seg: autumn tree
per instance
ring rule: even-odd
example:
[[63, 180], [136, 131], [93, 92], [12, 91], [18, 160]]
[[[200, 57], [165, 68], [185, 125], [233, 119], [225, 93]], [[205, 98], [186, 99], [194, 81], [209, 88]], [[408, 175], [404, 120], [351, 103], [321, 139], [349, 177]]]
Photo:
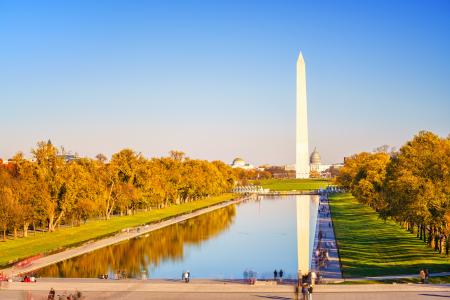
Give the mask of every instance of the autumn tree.
[[343, 167], [339, 170], [339, 174], [336, 180], [338, 184], [345, 188], [350, 190], [355, 197], [361, 202], [369, 205], [378, 211], [382, 211], [385, 206], [383, 199], [383, 187], [386, 174], [386, 169], [390, 160], [390, 156], [384, 152], [370, 153], [364, 152], [348, 158]]
[[42, 196], [41, 199], [44, 210], [47, 216], [48, 228], [49, 231], [54, 231], [57, 225], [61, 222], [63, 217], [66, 212], [67, 206], [66, 199], [61, 197], [61, 189], [63, 186], [63, 180], [62, 176], [65, 166], [63, 158], [59, 154], [57, 148], [52, 145], [51, 142], [39, 142], [36, 148], [31, 151], [36, 161], [36, 169], [37, 179], [40, 183], [42, 188], [41, 192]]

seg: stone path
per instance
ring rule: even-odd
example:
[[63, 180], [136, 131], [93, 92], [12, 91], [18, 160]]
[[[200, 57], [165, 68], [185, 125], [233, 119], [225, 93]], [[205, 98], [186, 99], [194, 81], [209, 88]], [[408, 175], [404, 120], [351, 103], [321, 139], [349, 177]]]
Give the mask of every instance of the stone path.
[[[331, 213], [329, 207], [329, 199], [325, 196], [320, 196], [320, 199], [318, 216], [315, 241], [314, 246], [312, 262], [312, 269], [315, 271], [320, 273], [321, 277], [327, 281], [337, 281], [342, 280], [342, 276], [336, 242], [334, 234], [333, 225], [331, 218]], [[321, 267], [315, 251], [320, 248], [328, 250], [328, 262]], [[319, 239], [319, 235], [323, 235], [321, 239]]]
[[182, 215], [157, 223], [124, 230], [114, 236], [99, 240], [90, 242], [87, 242], [81, 246], [50, 255], [42, 257], [33, 261], [32, 264], [22, 268], [12, 267], [4, 269], [0, 269], [0, 273], [2, 272], [9, 277], [13, 277], [20, 274], [25, 274], [52, 264], [90, 252], [98, 249], [118, 243], [122, 241], [131, 239], [146, 233], [198, 216], [202, 214], [206, 213], [249, 199], [248, 197], [239, 197], [241, 198], [221, 203], [186, 214]]
[[[127, 291], [133, 291], [171, 293], [175, 292], [184, 293], [189, 293], [193, 292], [202, 293], [218, 293], [263, 292], [268, 293], [275, 292], [282, 292], [287, 293], [295, 290], [295, 283], [279, 284], [275, 284], [271, 281], [257, 281], [255, 285], [251, 285], [238, 281], [215, 280], [203, 279], [193, 279], [190, 283], [186, 284], [180, 280], [165, 280], [161, 279], [141, 280], [132, 279], [122, 280], [79, 279], [45, 278], [41, 278], [35, 283], [11, 282], [0, 282], [0, 291], [10, 290], [49, 291], [52, 286], [56, 290], [73, 291], [77, 290], [84, 291], [116, 292]], [[419, 291], [450, 291], [450, 285], [446, 284], [363, 284], [350, 285], [340, 284], [335, 285], [331, 284], [315, 285], [315, 293], [346, 292], [378, 292], [389, 291], [396, 292]]]

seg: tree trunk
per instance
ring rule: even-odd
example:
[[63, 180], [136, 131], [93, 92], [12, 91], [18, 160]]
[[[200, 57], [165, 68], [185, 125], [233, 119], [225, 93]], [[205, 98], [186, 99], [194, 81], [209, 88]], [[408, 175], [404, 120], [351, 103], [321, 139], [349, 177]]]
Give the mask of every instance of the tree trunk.
[[25, 222], [23, 226], [23, 235], [24, 237], [28, 237], [28, 231], [29, 223], [27, 222]]
[[17, 237], [17, 226], [14, 226], [13, 229], [13, 236], [15, 240]]
[[423, 241], [426, 242], [427, 241], [426, 238], [426, 232], [425, 225], [422, 225], [423, 235]]
[[35, 222], [34, 219], [32, 224], [33, 228], [33, 234], [36, 235], [36, 231]]
[[431, 238], [430, 247], [433, 249], [435, 249], [435, 241], [436, 237], [435, 236], [434, 228], [432, 225], [430, 233]]
[[448, 236], [446, 236], [445, 239], [445, 255], [448, 255], [448, 251], [450, 247], [448, 246], [450, 246], [448, 240]]
[[60, 228], [59, 227], [60, 221], [61, 221], [63, 216], [64, 216], [64, 211], [62, 211], [54, 221], [53, 226], [53, 230], [54, 232], [56, 227]]
[[430, 226], [430, 229], [428, 231], [428, 238], [427, 243], [431, 248], [432, 240], [432, 229]]
[[114, 185], [114, 182], [113, 182], [110, 188], [107, 201], [106, 208], [105, 216], [106, 220], [109, 220], [114, 206], [114, 202], [112, 198], [112, 193]]
[[53, 232], [55, 228], [54, 227], [54, 216], [53, 214], [49, 216], [48, 226], [48, 230], [49, 232]]
[[5, 224], [3, 227], [3, 241], [6, 241], [6, 230], [7, 228]]
[[433, 227], [434, 244], [434, 250], [437, 251], [439, 250], [439, 238], [438, 234], [437, 229], [436, 227]]

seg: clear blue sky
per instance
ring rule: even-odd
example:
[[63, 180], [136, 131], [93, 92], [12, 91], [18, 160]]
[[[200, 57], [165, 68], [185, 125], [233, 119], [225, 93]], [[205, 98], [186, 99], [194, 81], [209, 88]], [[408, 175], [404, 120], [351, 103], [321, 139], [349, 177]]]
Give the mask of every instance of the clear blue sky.
[[160, 156], [172, 149], [184, 150], [191, 157], [229, 161], [238, 155], [253, 163], [293, 163], [295, 158], [295, 64], [299, 51], [303, 52], [307, 66], [310, 148], [317, 146], [324, 162], [337, 162], [347, 155], [386, 144], [398, 146], [424, 128], [446, 137], [450, 131], [450, 1], [362, 1], [88, 1], [0, 1], [0, 157], [7, 158], [19, 150], [28, 153], [37, 141], [51, 139], [53, 143], [81, 155], [92, 156], [98, 153], [109, 155], [128, 146], [148, 156]]

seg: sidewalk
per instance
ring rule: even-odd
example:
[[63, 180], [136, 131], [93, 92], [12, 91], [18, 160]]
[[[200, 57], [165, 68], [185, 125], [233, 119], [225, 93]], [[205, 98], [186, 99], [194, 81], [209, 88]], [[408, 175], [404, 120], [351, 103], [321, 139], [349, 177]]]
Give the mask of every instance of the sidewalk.
[[[251, 285], [238, 282], [217, 280], [195, 279], [188, 284], [181, 281], [165, 280], [112, 280], [90, 279], [66, 279], [46, 278], [34, 283], [12, 282], [14, 283], [1, 282], [0, 287], [0, 291], [24, 291], [49, 291], [51, 287], [59, 291], [63, 290], [72, 291], [78, 290], [83, 291], [117, 292], [124, 291], [135, 291], [150, 292], [171, 293], [175, 292], [186, 293], [240, 293], [251, 292], [268, 293], [272, 292], [283, 293], [292, 293], [295, 289], [295, 284], [291, 284], [275, 285], [270, 282], [260, 282], [256, 285]], [[337, 284], [339, 285], [315, 285], [315, 293], [346, 292], [383, 292], [390, 291], [395, 292], [418, 291], [450, 291], [450, 285], [418, 284], [368, 284], [346, 285]]]
[[[312, 265], [312, 270], [319, 272], [322, 278], [326, 280], [342, 280], [342, 275], [340, 267], [339, 257], [337, 249], [331, 217], [331, 213], [329, 208], [328, 199], [326, 196], [320, 196], [319, 208], [316, 233], [313, 252]], [[328, 263], [321, 264], [319, 259], [316, 254], [317, 249], [325, 249], [328, 253]], [[318, 238], [322, 235], [321, 239]]]

